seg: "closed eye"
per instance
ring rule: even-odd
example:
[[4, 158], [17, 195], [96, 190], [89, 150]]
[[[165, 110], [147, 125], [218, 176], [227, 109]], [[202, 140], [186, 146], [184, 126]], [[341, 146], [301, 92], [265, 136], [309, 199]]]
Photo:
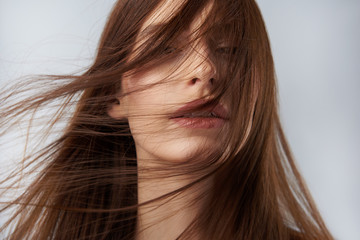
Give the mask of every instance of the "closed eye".
[[177, 52], [177, 48], [170, 46], [168, 46], [164, 48], [163, 51], [164, 54], [170, 54], [175, 52], [176, 50]]

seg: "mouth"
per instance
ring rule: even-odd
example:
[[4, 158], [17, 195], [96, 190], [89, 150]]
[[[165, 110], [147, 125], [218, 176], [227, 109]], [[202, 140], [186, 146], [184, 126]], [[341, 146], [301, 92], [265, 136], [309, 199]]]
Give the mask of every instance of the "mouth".
[[220, 104], [211, 104], [202, 108], [199, 106], [206, 105], [207, 101], [201, 99], [197, 100], [191, 102], [180, 108], [176, 112], [175, 110], [174, 114], [169, 118], [177, 123], [182, 127], [189, 128], [218, 128], [223, 126], [229, 119], [228, 115], [228, 111]]

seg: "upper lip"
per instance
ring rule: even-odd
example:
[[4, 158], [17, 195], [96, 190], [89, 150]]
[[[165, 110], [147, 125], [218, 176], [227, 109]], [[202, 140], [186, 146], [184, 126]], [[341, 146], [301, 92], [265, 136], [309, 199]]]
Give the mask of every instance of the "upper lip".
[[195, 112], [205, 112], [212, 113], [216, 115], [216, 117], [221, 118], [227, 120], [229, 119], [228, 112], [222, 104], [218, 103], [211, 104], [208, 106], [204, 106], [204, 108], [199, 108], [200, 106], [205, 105], [207, 105], [205, 104], [211, 101], [203, 99], [199, 99], [190, 102], [185, 105], [181, 107], [172, 114], [171, 118], [178, 118], [184, 116], [185, 114], [189, 114]]

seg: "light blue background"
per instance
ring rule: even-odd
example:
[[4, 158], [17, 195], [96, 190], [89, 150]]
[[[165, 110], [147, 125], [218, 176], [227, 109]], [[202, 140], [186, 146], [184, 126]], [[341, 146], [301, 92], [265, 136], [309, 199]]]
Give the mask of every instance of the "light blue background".
[[[259, 0], [258, 2], [263, 13], [271, 41], [276, 67], [279, 86], [281, 119], [299, 167], [326, 222], [336, 239], [351, 240], [360, 240], [360, 165], [359, 161], [360, 153], [360, 103], [360, 46], [360, 1], [356, 0]], [[56, 74], [66, 73], [84, 68], [91, 63], [103, 26], [114, 0], [0, 0], [0, 84], [4, 86], [7, 82], [27, 74], [51, 73]], [[0, 164], [5, 162], [7, 158], [3, 152], [0, 156]], [[17, 152], [23, 149], [8, 149], [8, 152]]]

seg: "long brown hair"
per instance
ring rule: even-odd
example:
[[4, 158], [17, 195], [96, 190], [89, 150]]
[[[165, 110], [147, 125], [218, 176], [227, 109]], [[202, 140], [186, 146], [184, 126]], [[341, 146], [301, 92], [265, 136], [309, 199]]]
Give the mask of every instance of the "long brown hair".
[[[32, 81], [2, 92], [1, 134], [5, 134], [25, 116], [31, 115], [30, 125], [37, 123], [33, 113], [51, 106], [56, 107], [57, 111], [48, 122], [49, 129], [43, 133], [48, 134], [60, 122], [67, 123], [58, 137], [42, 149], [23, 158], [23, 168], [13, 173], [2, 182], [8, 192], [27, 174], [36, 174], [36, 178], [16, 200], [2, 204], [1, 212], [16, 207], [14, 215], [0, 230], [10, 229], [9, 239], [135, 239], [138, 203], [137, 194], [137, 166], [135, 146], [127, 119], [113, 119], [107, 113], [109, 105], [116, 103], [121, 89], [121, 80], [124, 74], [149, 68], [169, 59], [173, 53], [164, 54], [164, 49], [186, 30], [196, 16], [211, 2], [212, 7], [197, 36], [205, 38], [214, 53], [212, 60], [217, 68], [217, 84], [212, 93], [213, 101], [219, 101], [224, 95], [231, 99], [231, 126], [222, 142], [223, 150], [206, 154], [206, 161], [179, 164], [174, 167], [185, 172], [199, 173], [199, 178], [186, 187], [190, 188], [210, 176], [216, 177], [215, 184], [208, 195], [209, 201], [195, 220], [178, 238], [190, 239], [194, 229], [201, 229], [204, 239], [332, 239], [296, 167], [281, 126], [278, 115], [274, 66], [265, 26], [257, 5], [254, 0], [184, 0], [164, 24], [155, 29], [141, 45], [137, 44], [140, 29], [146, 19], [163, 1], [126, 0], [116, 2], [101, 38], [96, 57], [91, 67], [84, 74], [61, 76], [44, 76]], [[32, 97], [19, 101], [15, 99], [24, 93], [32, 90], [35, 86], [45, 86], [46, 90]], [[218, 49], [218, 43], [225, 41], [233, 48], [229, 49]], [[180, 189], [163, 197], [167, 198], [185, 189]]]

